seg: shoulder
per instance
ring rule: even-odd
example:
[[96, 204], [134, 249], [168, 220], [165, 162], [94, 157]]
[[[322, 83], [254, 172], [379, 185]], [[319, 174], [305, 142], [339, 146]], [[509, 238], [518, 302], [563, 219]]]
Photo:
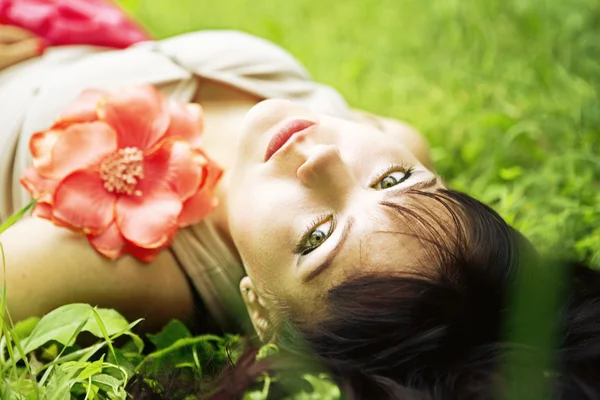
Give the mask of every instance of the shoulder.
[[131, 257], [126, 257], [113, 261], [102, 256], [93, 249], [84, 236], [56, 226], [46, 220], [34, 217], [26, 217], [0, 235], [0, 239], [5, 255], [4, 277], [7, 283], [8, 303], [12, 317], [18, 320], [34, 315], [41, 315], [62, 304], [83, 302], [116, 309], [125, 314], [129, 319], [146, 318], [146, 327], [157, 328], [172, 318], [192, 320], [194, 316], [194, 296], [186, 277], [171, 253], [164, 251], [153, 263], [143, 263]]

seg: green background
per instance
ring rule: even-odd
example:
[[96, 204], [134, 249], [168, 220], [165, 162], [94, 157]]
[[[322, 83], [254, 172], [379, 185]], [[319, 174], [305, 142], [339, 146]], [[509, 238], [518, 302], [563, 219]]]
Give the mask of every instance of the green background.
[[120, 0], [122, 4], [158, 38], [201, 29], [238, 29], [266, 38], [284, 47], [303, 63], [315, 79], [338, 89], [352, 106], [406, 121], [418, 128], [430, 141], [438, 171], [453, 188], [465, 191], [491, 205], [542, 248], [553, 247], [600, 267], [600, 103], [598, 97], [600, 78], [600, 2], [596, 0], [430, 0], [254, 0]]

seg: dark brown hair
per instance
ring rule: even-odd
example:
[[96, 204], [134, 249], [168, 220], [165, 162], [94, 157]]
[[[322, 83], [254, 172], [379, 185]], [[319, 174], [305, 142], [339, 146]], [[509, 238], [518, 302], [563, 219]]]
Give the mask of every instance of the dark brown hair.
[[[427, 265], [421, 266], [422, 273], [366, 275], [347, 281], [331, 290], [328, 296], [329, 318], [314, 325], [291, 324], [318, 357], [334, 375], [349, 398], [452, 398], [458, 388], [462, 388], [457, 398], [466, 399], [469, 391], [478, 392], [478, 387], [487, 386], [494, 364], [490, 360], [498, 360], [502, 330], [502, 314], [508, 308], [507, 295], [520, 265], [533, 257], [534, 251], [527, 240], [503, 221], [501, 217], [490, 208], [468, 196], [455, 191], [442, 190], [435, 192], [415, 192], [410, 206], [391, 202], [383, 204], [396, 212], [404, 228], [397, 233], [414, 236], [431, 249], [426, 257]], [[433, 203], [447, 211], [445, 218], [431, 211]], [[294, 347], [283, 338], [280, 346], [289, 348]]]
[[[279, 374], [281, 386], [271, 386], [272, 399], [281, 398], [300, 371], [324, 370], [331, 373], [347, 399], [443, 399], [456, 400], [510, 398], [600, 399], [600, 274], [577, 263], [545, 262], [519, 232], [512, 228], [491, 208], [464, 194], [446, 189], [434, 192], [416, 192], [411, 194], [414, 201], [409, 205], [383, 203], [399, 215], [399, 234], [417, 236], [430, 250], [422, 274], [372, 274], [356, 277], [331, 289], [328, 294], [328, 318], [309, 324], [291, 319], [284, 324], [277, 341], [282, 353], [268, 361], [253, 362], [257, 351], [250, 348], [238, 364], [223, 374], [226, 384], [212, 396], [215, 400], [241, 398], [244, 389], [266, 371]], [[512, 317], [520, 313], [512, 295], [522, 283], [535, 282], [537, 286], [549, 290], [530, 294], [542, 305], [520, 319]], [[517, 360], [528, 380], [519, 386], [510, 381], [515, 372], [505, 365], [511, 360]], [[509, 334], [510, 323], [524, 329], [526, 340], [521, 342]], [[536, 342], [536, 330], [553, 339], [552, 348]], [[543, 303], [543, 293], [559, 291], [561, 301]], [[427, 209], [434, 203], [447, 210], [447, 218], [441, 218]], [[542, 308], [546, 308], [548, 319], [541, 318]], [[556, 270], [564, 271], [562, 275], [549, 273]], [[552, 281], [557, 275], [565, 278]]]

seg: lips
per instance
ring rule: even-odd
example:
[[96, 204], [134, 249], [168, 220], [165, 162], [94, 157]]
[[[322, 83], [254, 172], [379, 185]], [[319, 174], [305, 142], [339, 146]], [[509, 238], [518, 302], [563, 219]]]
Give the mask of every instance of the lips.
[[294, 119], [296, 120], [286, 121], [285, 123], [278, 127], [276, 131], [271, 138], [266, 151], [264, 161], [268, 161], [279, 149], [285, 145], [292, 136], [309, 128], [315, 124], [315, 122], [301, 119]]

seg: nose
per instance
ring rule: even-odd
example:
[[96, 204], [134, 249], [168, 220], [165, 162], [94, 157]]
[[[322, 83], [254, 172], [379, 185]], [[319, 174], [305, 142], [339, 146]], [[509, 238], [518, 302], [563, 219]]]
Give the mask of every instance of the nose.
[[343, 160], [337, 147], [333, 145], [318, 145], [313, 150], [311, 154], [306, 161], [298, 169], [296, 174], [300, 182], [306, 187], [318, 190], [323, 193], [330, 193], [340, 197], [351, 188], [354, 181], [354, 179], [348, 165]]

